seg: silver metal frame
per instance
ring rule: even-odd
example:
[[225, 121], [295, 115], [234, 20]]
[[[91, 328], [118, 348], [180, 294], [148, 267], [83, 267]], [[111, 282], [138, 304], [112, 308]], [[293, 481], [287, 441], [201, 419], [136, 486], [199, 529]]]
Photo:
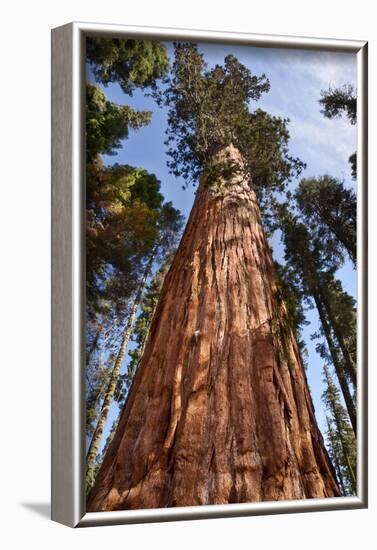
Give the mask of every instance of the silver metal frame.
[[[52, 301], [52, 519], [71, 527], [227, 517], [363, 508], [367, 507], [367, 409], [367, 161], [368, 57], [367, 42], [195, 30], [109, 25], [89, 23], [72, 23], [52, 30]], [[84, 360], [85, 325], [84, 321], [85, 277], [84, 204], [85, 189], [84, 110], [85, 68], [84, 55], [85, 39], [87, 35], [175, 40], [184, 39], [202, 42], [230, 43], [257, 46], [357, 53], [358, 72], [358, 351], [358, 496], [322, 499], [185, 507], [164, 509], [87, 513], [85, 509]]]

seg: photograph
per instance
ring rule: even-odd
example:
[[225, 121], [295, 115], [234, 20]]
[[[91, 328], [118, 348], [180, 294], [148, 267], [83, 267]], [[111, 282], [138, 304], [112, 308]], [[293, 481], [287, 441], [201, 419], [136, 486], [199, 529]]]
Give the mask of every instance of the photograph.
[[340, 500], [358, 495], [357, 432], [361, 407], [358, 397], [358, 296], [357, 229], [358, 73], [357, 54], [352, 52], [198, 40], [102, 35], [92, 32], [85, 36], [84, 166], [85, 186], [85, 495], [87, 513], [336, 498]]

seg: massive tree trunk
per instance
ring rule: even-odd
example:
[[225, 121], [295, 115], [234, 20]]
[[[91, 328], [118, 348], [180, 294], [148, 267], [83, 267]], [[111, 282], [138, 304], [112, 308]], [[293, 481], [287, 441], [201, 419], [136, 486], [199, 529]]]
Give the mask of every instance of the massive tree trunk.
[[[209, 186], [202, 178], [184, 234], [170, 270], [165, 279], [145, 350], [114, 437], [88, 499], [88, 511], [150, 508], [338, 496], [340, 492], [315, 417], [297, 344], [276, 297], [276, 279], [270, 250], [263, 231], [255, 195], [246, 178], [236, 175], [230, 185]], [[240, 154], [232, 145], [218, 152], [213, 159], [223, 161], [227, 155], [241, 164]]]

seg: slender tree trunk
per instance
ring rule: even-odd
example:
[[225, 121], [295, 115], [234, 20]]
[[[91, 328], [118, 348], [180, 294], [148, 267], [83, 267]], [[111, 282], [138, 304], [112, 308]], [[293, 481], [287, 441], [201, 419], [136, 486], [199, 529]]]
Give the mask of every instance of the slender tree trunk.
[[356, 409], [350, 392], [348, 383], [344, 373], [343, 367], [340, 363], [338, 356], [337, 350], [332, 337], [331, 331], [321, 299], [316, 291], [314, 289], [312, 293], [318, 311], [322, 326], [329, 349], [331, 357], [344, 399], [352, 427], [356, 436], [357, 433], [357, 418]]
[[122, 340], [115, 360], [110, 379], [104, 398], [95, 430], [93, 434], [87, 454], [87, 469], [86, 478], [88, 487], [92, 486], [94, 472], [95, 460], [98, 453], [100, 443], [111, 405], [114, 397], [121, 368], [125, 355], [132, 331], [133, 323], [141, 300], [144, 287], [151, 270], [153, 262], [152, 256], [146, 267], [131, 309], [122, 338]]
[[350, 461], [348, 453], [346, 453], [345, 456], [345, 458], [350, 477], [352, 489], [355, 495], [356, 495], [357, 489], [357, 482], [355, 473]]
[[344, 496], [346, 493], [346, 491], [342, 474], [339, 462], [339, 458], [338, 453], [336, 447], [336, 436], [330, 423], [330, 422], [327, 416], [326, 418], [328, 429], [328, 436], [330, 447], [332, 452], [333, 460], [333, 464], [336, 471], [342, 493]]
[[[144, 354], [130, 390], [117, 430], [88, 499], [88, 511], [146, 508], [338, 496], [340, 492], [315, 417], [297, 344], [290, 328], [284, 347], [290, 357], [283, 360], [275, 343], [274, 326], [276, 279], [270, 250], [263, 231], [255, 195], [246, 179], [237, 174], [229, 185], [221, 185], [220, 191], [208, 186], [202, 178], [182, 240], [163, 285]], [[216, 153], [214, 160], [225, 161], [226, 155], [241, 163], [240, 155], [232, 145]]]
[[[157, 302], [151, 312], [146, 326], [145, 333], [142, 341], [140, 344], [140, 354], [138, 362], [136, 364], [132, 373], [130, 373], [133, 379], [142, 359], [147, 342], [149, 337], [150, 329], [153, 318], [157, 306]], [[159, 286], [156, 290], [156, 292], [160, 293], [165, 277], [171, 265], [171, 260], [168, 265], [163, 265], [163, 268], [160, 267], [159, 275], [162, 279]], [[171, 254], [173, 252], [168, 250], [167, 254]]]
[[334, 332], [336, 338], [338, 342], [344, 358], [345, 366], [346, 371], [352, 382], [354, 387], [357, 388], [357, 381], [356, 370], [354, 362], [351, 356], [343, 337], [342, 333], [334, 316], [331, 306], [325, 296], [325, 293], [321, 293], [322, 302], [324, 306], [330, 323]]
[[[330, 401], [333, 416], [335, 423], [338, 438], [340, 441], [345, 464], [346, 464], [352, 489], [356, 495], [356, 480], [355, 473], [350, 462], [346, 444], [344, 438], [344, 434], [338, 412], [334, 402], [331, 398]], [[328, 386], [330, 386], [331, 382], [328, 369], [325, 366], [325, 374]]]
[[100, 379], [96, 385], [93, 389], [87, 396], [86, 401], [87, 405], [86, 422], [86, 432], [88, 435], [92, 431], [92, 437], [95, 429], [92, 425], [93, 419], [94, 418], [90, 418], [90, 412], [93, 411], [96, 415], [97, 406], [99, 403], [104, 390], [106, 385], [106, 381]]

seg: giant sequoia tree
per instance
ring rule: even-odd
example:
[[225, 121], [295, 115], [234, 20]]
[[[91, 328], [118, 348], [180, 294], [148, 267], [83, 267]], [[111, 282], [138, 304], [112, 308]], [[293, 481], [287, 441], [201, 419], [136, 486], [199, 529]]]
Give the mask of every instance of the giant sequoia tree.
[[88, 510], [109, 510], [338, 496], [339, 492], [333, 469], [317, 426], [297, 343], [278, 284], [270, 249], [263, 230], [258, 201], [273, 191], [283, 191], [288, 180], [301, 169], [302, 163], [289, 155], [287, 121], [250, 107], [270, 87], [266, 76], [256, 77], [233, 56], [227, 56], [223, 65], [208, 69], [194, 44], [176, 44], [175, 63], [158, 100], [168, 107], [170, 168], [174, 174], [199, 182], [194, 204], [181, 241], [163, 285], [143, 355], [114, 436], [88, 499]]

